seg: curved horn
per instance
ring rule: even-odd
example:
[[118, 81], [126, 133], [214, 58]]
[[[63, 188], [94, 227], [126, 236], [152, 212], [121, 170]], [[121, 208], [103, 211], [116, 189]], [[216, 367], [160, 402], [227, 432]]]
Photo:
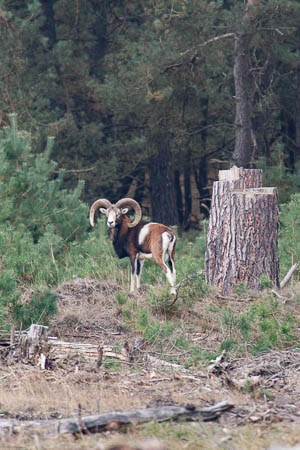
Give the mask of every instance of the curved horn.
[[141, 207], [138, 202], [131, 198], [123, 198], [118, 201], [115, 205], [118, 208], [128, 206], [132, 208], [134, 210], [135, 216], [133, 221], [128, 223], [128, 227], [130, 227], [130, 228], [135, 226], [141, 221], [142, 217], [142, 211]]
[[104, 207], [107, 208], [112, 207], [112, 205], [110, 201], [106, 199], [102, 198], [97, 200], [91, 205], [89, 218], [91, 226], [94, 227], [95, 225], [94, 218], [96, 210], [100, 208], [100, 207]]

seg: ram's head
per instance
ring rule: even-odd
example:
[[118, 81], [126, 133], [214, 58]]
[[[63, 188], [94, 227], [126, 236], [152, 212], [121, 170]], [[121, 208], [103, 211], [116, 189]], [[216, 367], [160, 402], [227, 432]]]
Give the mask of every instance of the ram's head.
[[141, 221], [142, 215], [142, 210], [138, 202], [131, 198], [123, 198], [114, 204], [113, 204], [107, 199], [102, 198], [95, 201], [92, 205], [90, 209], [90, 223], [93, 228], [95, 225], [95, 214], [97, 210], [106, 215], [107, 219], [107, 225], [109, 228], [113, 228], [120, 224], [123, 215], [126, 215], [131, 208], [134, 213], [134, 218], [132, 221], [128, 221], [128, 227], [134, 227]]

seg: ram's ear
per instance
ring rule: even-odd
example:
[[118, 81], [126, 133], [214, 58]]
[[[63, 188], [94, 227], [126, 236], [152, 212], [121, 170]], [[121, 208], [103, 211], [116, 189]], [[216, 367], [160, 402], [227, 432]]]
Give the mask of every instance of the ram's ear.
[[99, 208], [100, 212], [103, 214], [107, 215], [107, 209], [105, 208]]
[[123, 215], [128, 213], [129, 208], [122, 208], [121, 211]]

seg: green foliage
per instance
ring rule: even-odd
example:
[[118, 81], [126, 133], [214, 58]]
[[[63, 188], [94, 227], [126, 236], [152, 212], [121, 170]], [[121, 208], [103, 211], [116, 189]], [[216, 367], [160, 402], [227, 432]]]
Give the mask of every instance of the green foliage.
[[237, 283], [234, 287], [234, 293], [237, 295], [244, 295], [247, 291], [247, 287], [244, 282], [241, 282]]
[[243, 386], [240, 387], [242, 388], [240, 388], [242, 392], [248, 392], [248, 393], [253, 391], [253, 382], [250, 378], [246, 378], [245, 382], [244, 382]]
[[260, 280], [261, 287], [264, 289], [265, 288], [270, 288], [272, 285], [272, 283], [268, 276], [264, 275], [263, 275]]
[[107, 235], [107, 228], [104, 221], [99, 221], [95, 228], [91, 232], [86, 235], [86, 239], [82, 242], [75, 241], [70, 244], [68, 252], [64, 254], [63, 263], [61, 268], [63, 277], [68, 278], [76, 275], [82, 278], [87, 277], [109, 281], [116, 283], [121, 286], [125, 284], [128, 285], [129, 275], [129, 264], [128, 259], [119, 260], [116, 256], [113, 249], [112, 244]]
[[256, 304], [251, 308], [249, 315], [258, 325], [259, 333], [256, 340], [253, 344], [253, 353], [255, 354], [278, 347], [281, 348], [293, 341], [294, 337], [295, 321], [289, 314], [284, 316], [279, 319], [278, 316], [278, 309], [279, 305], [277, 301], [271, 299], [270, 301]]
[[225, 337], [219, 349], [235, 352], [242, 352], [246, 349], [254, 354], [257, 354], [275, 348], [284, 348], [295, 344], [295, 340], [297, 324], [295, 320], [290, 313], [285, 313], [277, 301], [272, 298], [267, 298], [256, 302], [249, 307], [246, 312], [239, 312], [231, 307], [213, 307], [214, 312], [219, 318]]
[[[11, 125], [0, 131], [0, 197], [5, 207], [0, 214], [0, 224], [7, 221], [16, 227], [25, 225], [32, 235], [34, 242], [38, 242], [44, 234], [54, 232], [64, 240], [61, 244], [82, 238], [86, 229], [86, 223], [87, 207], [79, 199], [83, 187], [79, 183], [77, 188], [70, 192], [62, 188], [63, 180], [63, 171], [57, 169], [57, 165], [49, 159], [50, 154], [53, 144], [53, 138], [49, 138], [45, 151], [36, 155], [33, 153], [30, 133], [18, 130], [16, 114], [10, 115]], [[62, 245], [58, 245], [55, 253], [59, 252]]]
[[125, 304], [126, 304], [127, 300], [128, 300], [128, 296], [123, 294], [124, 293], [118, 292], [116, 294], [116, 299], [118, 304], [121, 306]]
[[8, 310], [8, 306], [16, 303], [19, 299], [20, 295], [14, 271], [11, 269], [9, 270], [1, 270], [0, 273], [0, 325], [6, 328], [8, 325], [7, 320]]
[[[300, 193], [292, 194], [290, 201], [288, 203], [280, 205], [280, 217], [279, 240], [279, 254], [281, 274], [284, 276], [290, 268], [292, 264], [296, 263], [300, 261]], [[299, 267], [297, 272], [294, 275], [294, 279], [300, 279]]]
[[51, 318], [57, 311], [56, 298], [57, 300], [57, 294], [50, 291], [51, 290], [45, 289], [47, 290], [36, 290], [33, 294], [30, 302], [26, 303], [22, 303], [18, 302], [15, 304], [11, 304], [11, 314], [16, 325], [20, 329], [28, 328], [32, 323], [39, 324], [48, 325]]
[[279, 204], [290, 202], [289, 201], [292, 195], [292, 194], [298, 191], [300, 187], [300, 170], [299, 161], [293, 168], [289, 167], [289, 145], [285, 145], [282, 143], [277, 143], [269, 159], [264, 156], [259, 159], [256, 165], [258, 168], [263, 169], [264, 185], [278, 187]]

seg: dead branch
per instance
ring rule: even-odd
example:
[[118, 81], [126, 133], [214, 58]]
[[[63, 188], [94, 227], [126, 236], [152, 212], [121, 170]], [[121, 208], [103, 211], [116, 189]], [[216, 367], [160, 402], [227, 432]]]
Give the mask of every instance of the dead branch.
[[226, 357], [226, 350], [224, 349], [220, 355], [214, 360], [213, 360], [211, 365], [208, 368], [208, 373], [210, 374], [215, 373], [219, 373], [220, 369], [220, 368]]
[[[180, 56], [177, 60], [177, 61], [185, 56], [191, 54], [189, 53], [194, 53], [190, 59], [191, 64], [197, 56], [197, 53], [198, 49], [202, 48], [210, 44], [226, 38], [233, 38], [235, 37], [235, 33], [226, 33], [221, 35], [220, 35], [209, 39], [181, 53], [180, 52]], [[182, 66], [183, 63], [174, 61], [167, 66], [162, 70], [162, 73], [164, 73], [171, 69]]]
[[[72, 173], [76, 174], [77, 173], [81, 173], [90, 172], [95, 170], [95, 167], [88, 167], [90, 168], [80, 169], [66, 169], [65, 168], [64, 173]], [[60, 171], [56, 171], [58, 170], [51, 172], [54, 174], [60, 174]]]
[[294, 272], [295, 272], [299, 265], [299, 263], [295, 263], [289, 270], [283, 279], [280, 283], [280, 289], [281, 289], [288, 283]]
[[198, 49], [196, 48], [201, 48], [206, 46], [210, 44], [218, 41], [224, 39], [229, 38], [233, 38], [235, 37], [235, 33], [234, 33], [230, 32], [232, 33], [227, 33], [211, 38], [204, 42], [195, 46], [191, 49], [186, 50], [186, 51], [181, 53], [180, 55], [183, 56], [194, 51]]

